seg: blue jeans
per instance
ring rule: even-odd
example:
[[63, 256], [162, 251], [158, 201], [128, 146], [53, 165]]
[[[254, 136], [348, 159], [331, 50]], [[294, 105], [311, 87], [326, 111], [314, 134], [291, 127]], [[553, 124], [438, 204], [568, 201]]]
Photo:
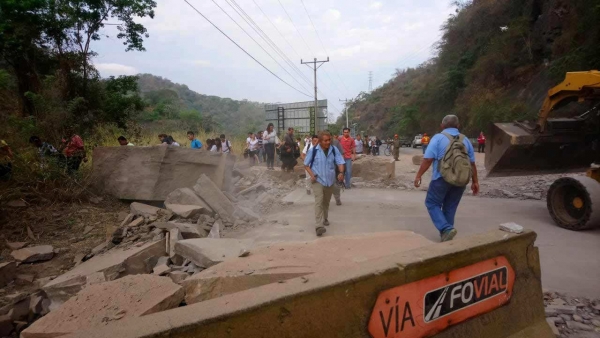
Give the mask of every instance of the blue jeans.
[[429, 145], [422, 145], [422, 150], [424, 155], [426, 151], [426, 150], [428, 146]]
[[345, 159], [345, 176], [344, 181], [345, 179], [345, 185], [346, 189], [350, 189], [351, 187], [352, 167], [352, 159]]
[[454, 228], [454, 222], [457, 209], [466, 187], [457, 187], [448, 183], [442, 178], [438, 178], [430, 183], [425, 202], [425, 205], [435, 226], [441, 234]]

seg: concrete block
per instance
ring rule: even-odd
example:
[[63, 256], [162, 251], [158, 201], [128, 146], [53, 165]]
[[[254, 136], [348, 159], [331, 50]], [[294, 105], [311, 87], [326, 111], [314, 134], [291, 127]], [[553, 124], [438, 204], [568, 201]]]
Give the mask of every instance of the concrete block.
[[558, 314], [567, 314], [572, 315], [576, 313], [576, 306], [562, 305], [550, 305], [546, 307], [546, 312], [550, 312]]
[[188, 259], [197, 265], [206, 268], [230, 259], [237, 258], [240, 250], [250, 247], [251, 241], [226, 238], [215, 239], [211, 238], [203, 238], [201, 239], [191, 239], [178, 241], [175, 245], [175, 253], [180, 255], [183, 257]]
[[16, 261], [24, 263], [33, 263], [33, 262], [50, 260], [54, 255], [54, 248], [50, 245], [42, 245], [40, 246], [29, 247], [17, 250], [11, 252], [11, 255]]
[[31, 326], [21, 333], [21, 338], [28, 338], [55, 337], [88, 329], [104, 327], [107, 323], [125, 318], [134, 318], [178, 307], [184, 296], [182, 287], [173, 283], [170, 279], [151, 275], [136, 275], [122, 278], [114, 281], [93, 285], [81, 291], [74, 297], [70, 299], [60, 308], [51, 312], [37, 321]]
[[175, 250], [175, 246], [178, 241], [183, 240], [183, 238], [179, 229], [178, 228], [174, 228], [170, 230], [169, 231], [169, 238], [168, 249], [167, 253], [168, 253], [170, 257], [172, 257], [176, 255]]
[[227, 197], [222, 192], [216, 184], [206, 175], [201, 175], [200, 177], [194, 186], [194, 190], [198, 196], [202, 198], [212, 209], [214, 211], [219, 214], [224, 221], [231, 223], [234, 221], [233, 216], [234, 209], [233, 205]]
[[16, 275], [16, 262], [6, 262], [4, 263], [0, 263], [0, 288], [2, 288], [15, 279]]
[[179, 284], [189, 277], [189, 275], [187, 272], [179, 271], [173, 271], [169, 273], [169, 276], [174, 283]]
[[152, 242], [139, 247], [133, 247], [127, 250], [114, 249], [102, 255], [95, 256], [89, 260], [81, 264], [64, 274], [52, 280], [42, 287], [46, 293], [51, 302], [51, 310], [56, 309], [66, 301], [88, 285], [95, 283], [114, 280], [127, 275], [151, 273], [153, 266], [147, 266], [146, 260], [151, 257], [157, 257], [166, 255], [165, 246], [165, 240]]
[[129, 223], [128, 227], [137, 227], [145, 224], [145, 218], [143, 217], [139, 217]]
[[191, 218], [199, 214], [213, 214], [203, 207], [192, 205], [170, 204], [166, 204], [167, 209], [171, 210], [175, 214], [182, 218]]
[[202, 238], [206, 237], [207, 233], [205, 229], [200, 226], [196, 224], [183, 223], [171, 222], [156, 222], [152, 224], [152, 225], [159, 229], [162, 229], [168, 231], [175, 228], [179, 229], [180, 232], [183, 239]]
[[217, 185], [220, 190], [231, 191], [231, 174], [235, 161], [236, 156], [229, 154], [223, 154], [178, 147], [151, 146], [153, 147], [95, 147], [93, 154], [94, 160], [92, 178], [96, 189], [106, 194], [125, 200], [150, 201], [165, 201], [168, 195], [178, 188], [192, 187], [201, 175], [205, 174]]
[[148, 218], [151, 216], [158, 216], [161, 211], [164, 211], [164, 209], [141, 203], [136, 202], [132, 202], [130, 206], [130, 210], [131, 214], [133, 214], [137, 216], [142, 216]]
[[414, 155], [412, 158], [412, 163], [415, 165], [419, 165], [421, 164], [423, 159], [423, 155]]
[[382, 179], [395, 179], [395, 162], [393, 158], [380, 156], [365, 156], [354, 161], [352, 165], [352, 173], [353, 177], [360, 177], [367, 181], [372, 181]]
[[229, 260], [200, 272], [186, 279], [182, 284], [186, 291], [186, 303], [190, 304], [257, 287], [319, 272], [352, 269], [360, 262], [368, 261], [432, 244], [433, 243], [420, 235], [407, 231], [390, 232], [349, 236], [330, 237], [308, 242], [295, 242], [279, 243], [268, 246], [253, 249], [251, 255]]
[[185, 188], [177, 189], [170, 193], [165, 200], [165, 206], [169, 207], [169, 205], [191, 205], [200, 207], [205, 209], [202, 212], [211, 215], [214, 213], [207, 203], [202, 200], [191, 188]]

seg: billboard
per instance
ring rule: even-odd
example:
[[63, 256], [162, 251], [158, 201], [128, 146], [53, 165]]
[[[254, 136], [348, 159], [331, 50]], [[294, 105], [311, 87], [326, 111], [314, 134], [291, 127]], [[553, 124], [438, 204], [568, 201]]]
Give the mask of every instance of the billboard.
[[314, 101], [301, 102], [281, 104], [281, 103], [265, 105], [266, 119], [267, 123], [273, 123], [279, 135], [283, 135], [289, 127], [293, 127], [296, 134], [314, 134], [327, 128], [327, 100], [318, 100], [316, 114], [314, 107]]

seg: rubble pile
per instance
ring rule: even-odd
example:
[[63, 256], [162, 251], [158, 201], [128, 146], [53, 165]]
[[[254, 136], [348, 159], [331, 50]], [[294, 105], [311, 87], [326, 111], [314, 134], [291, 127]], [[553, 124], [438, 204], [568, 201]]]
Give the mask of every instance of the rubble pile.
[[600, 337], [600, 299], [592, 300], [581, 298], [570, 297], [559, 293], [547, 291], [544, 294], [544, 300], [546, 319], [551, 328], [557, 337]]
[[[19, 264], [30, 264], [53, 259], [56, 252], [51, 245], [32, 246], [27, 243], [7, 243], [13, 261], [0, 263], [0, 294], [5, 301], [0, 306], [0, 337], [8, 336], [35, 337], [57, 336], [127, 317], [138, 316], [185, 305], [183, 284], [189, 277], [228, 260], [249, 255], [252, 242], [223, 237], [225, 232], [266, 223], [261, 217], [275, 206], [288, 204], [282, 198], [297, 186], [305, 183], [296, 174], [284, 173], [279, 175], [267, 174], [263, 167], [234, 171], [233, 192], [223, 190], [207, 175], [201, 174], [193, 186], [175, 189], [168, 194], [164, 202], [152, 205], [136, 202], [130, 204], [129, 213], [119, 213], [118, 223], [105, 225], [106, 232], [104, 241], [88, 251], [75, 257], [72, 269], [61, 275], [35, 280], [34, 276], [17, 274]], [[3, 295], [3, 287], [12, 284], [27, 283], [35, 286], [36, 291]], [[85, 303], [86, 313], [77, 312]], [[149, 299], [145, 289], [153, 290]]]

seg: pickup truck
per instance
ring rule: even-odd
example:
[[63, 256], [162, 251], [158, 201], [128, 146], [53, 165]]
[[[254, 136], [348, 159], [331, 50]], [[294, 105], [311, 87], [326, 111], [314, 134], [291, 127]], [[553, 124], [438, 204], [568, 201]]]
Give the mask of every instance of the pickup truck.
[[421, 140], [423, 136], [420, 134], [419, 134], [415, 136], [412, 142], [412, 148], [416, 148], [418, 146], [422, 146], [421, 141]]

